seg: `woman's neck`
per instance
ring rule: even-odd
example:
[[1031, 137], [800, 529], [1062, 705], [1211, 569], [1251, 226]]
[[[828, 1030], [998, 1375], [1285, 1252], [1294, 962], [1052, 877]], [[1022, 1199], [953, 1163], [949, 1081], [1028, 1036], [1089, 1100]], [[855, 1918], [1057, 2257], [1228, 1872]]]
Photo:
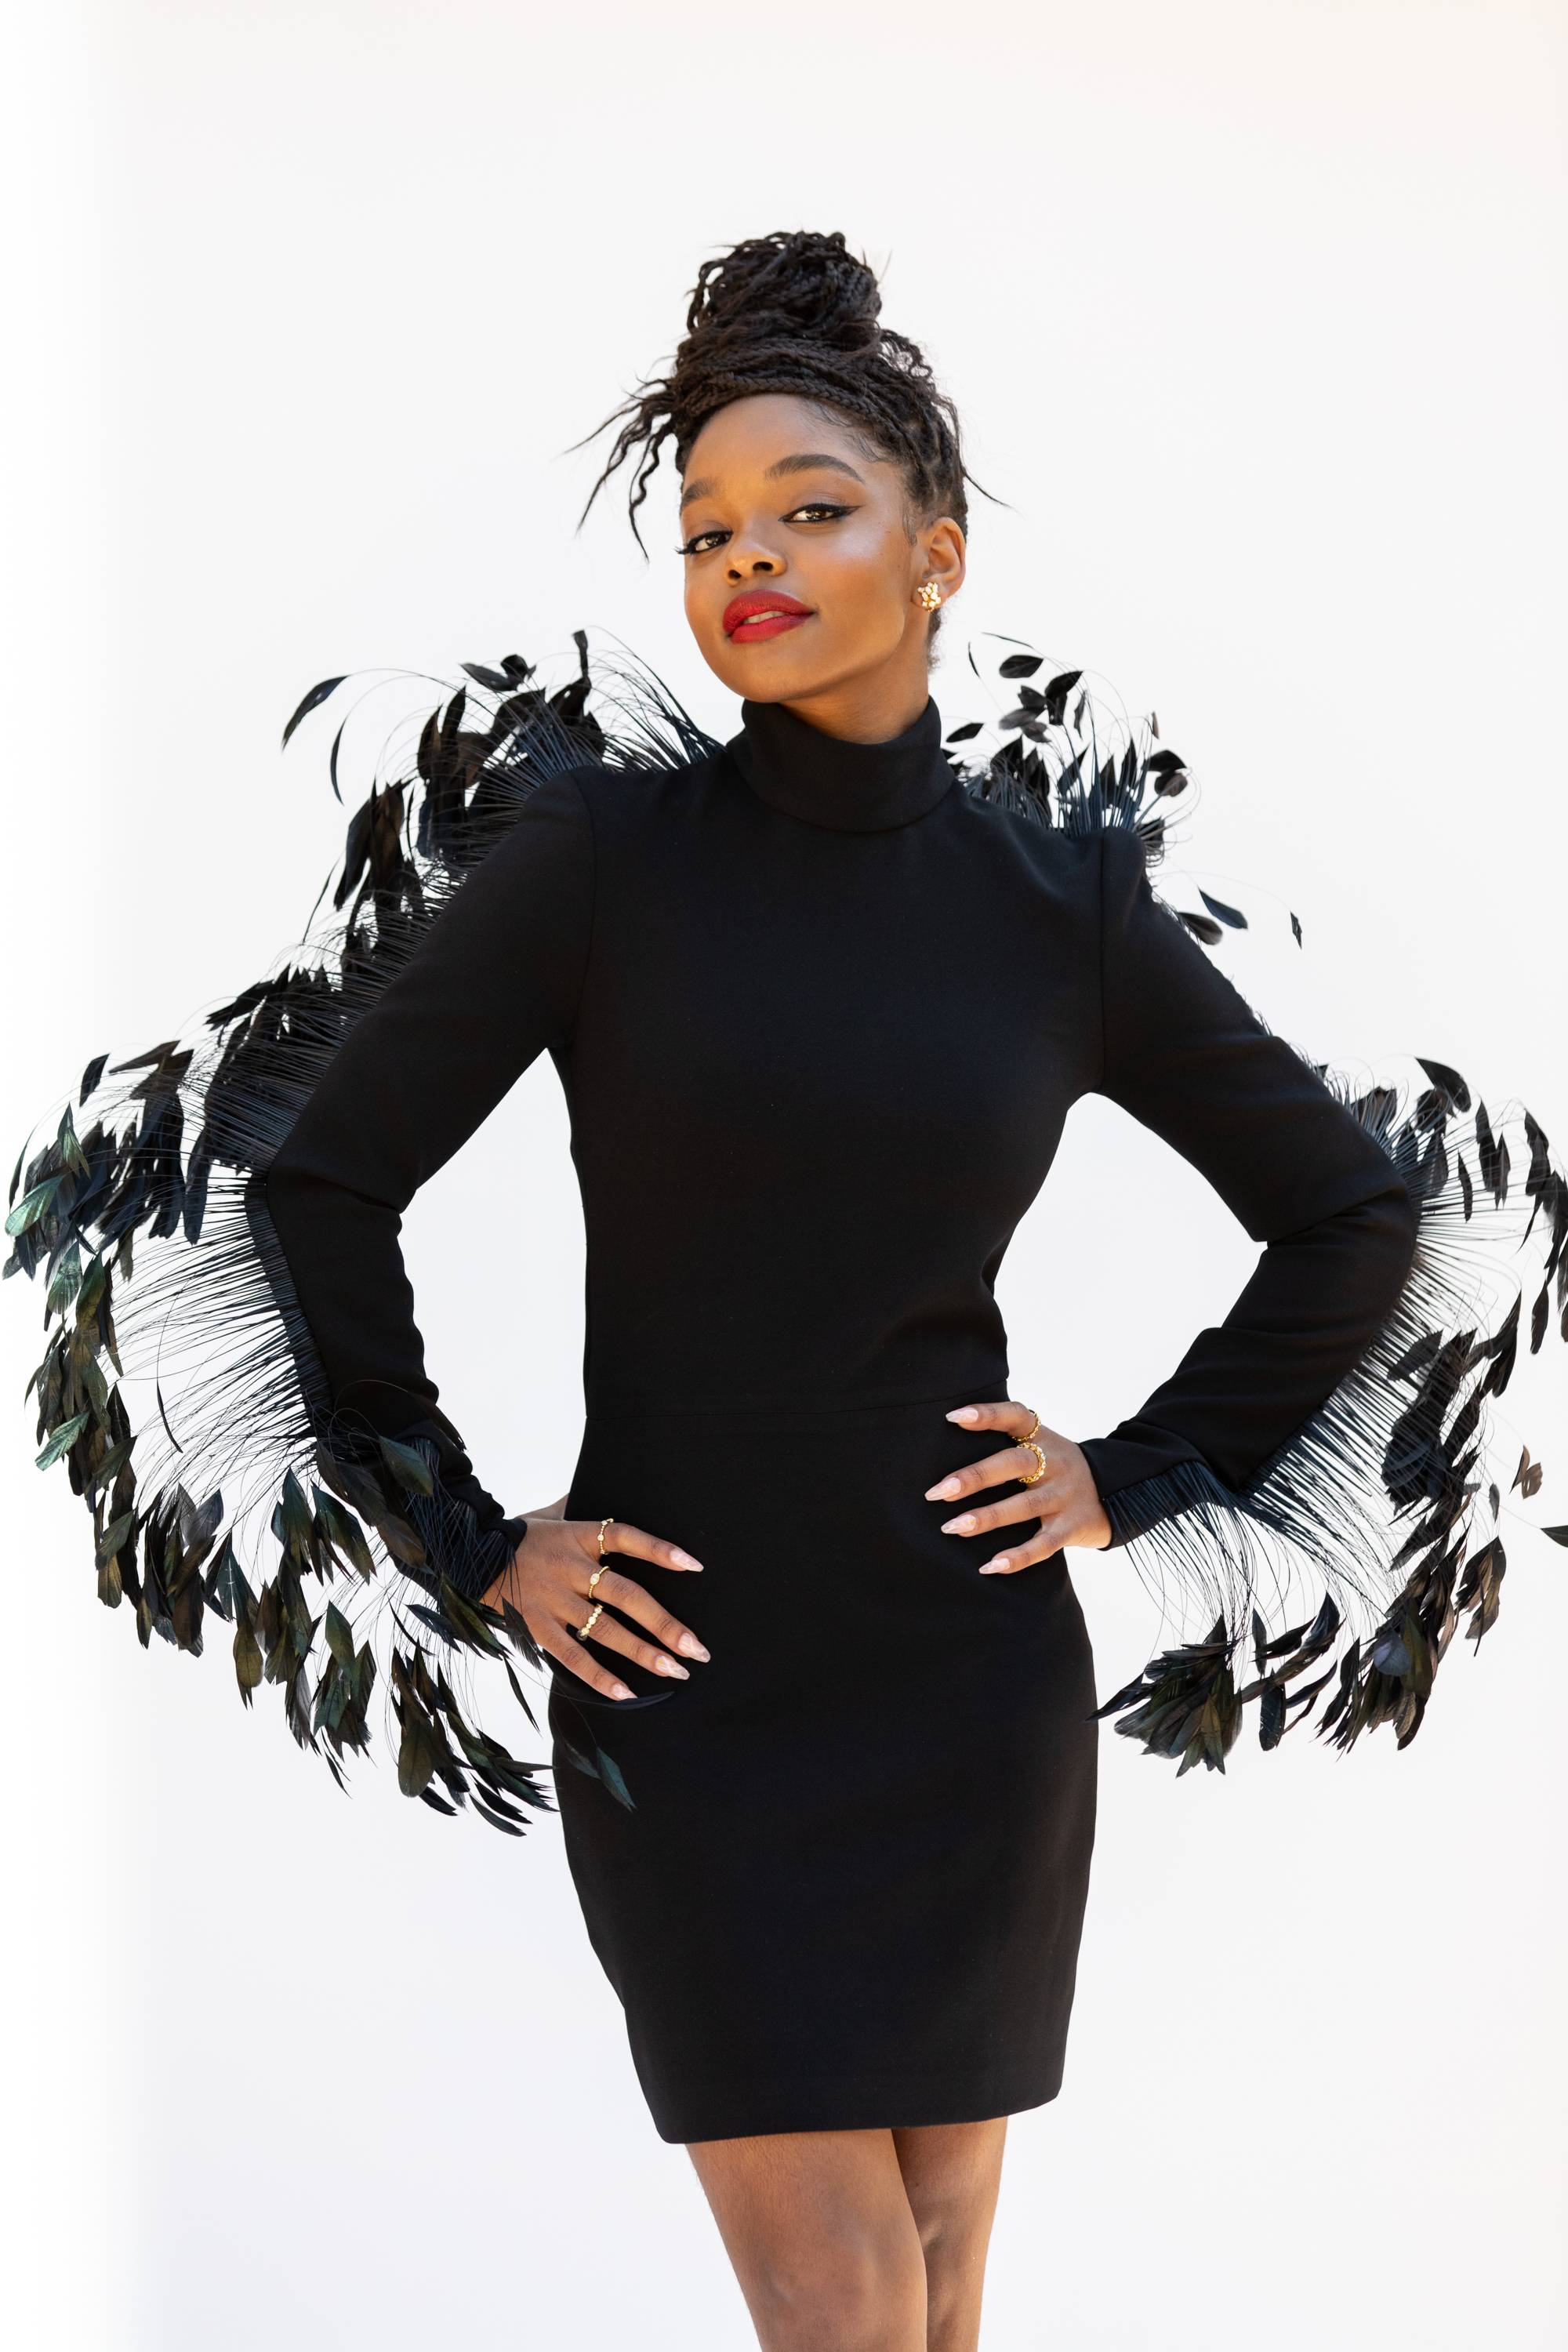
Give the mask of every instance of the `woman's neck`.
[[785, 700], [783, 707], [822, 733], [857, 743], [883, 743], [901, 734], [919, 718], [930, 698], [930, 683], [923, 639], [910, 646], [919, 661], [904, 658], [889, 662], [869, 674], [858, 674], [811, 694]]

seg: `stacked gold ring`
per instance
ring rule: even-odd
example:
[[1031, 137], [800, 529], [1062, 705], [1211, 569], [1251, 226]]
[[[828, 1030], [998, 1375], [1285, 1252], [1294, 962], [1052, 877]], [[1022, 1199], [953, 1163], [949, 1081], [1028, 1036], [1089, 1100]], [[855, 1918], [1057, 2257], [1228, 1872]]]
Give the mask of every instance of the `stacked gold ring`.
[[1017, 1441], [1020, 1448], [1029, 1450], [1035, 1454], [1038, 1466], [1034, 1474], [1026, 1477], [1020, 1474], [1019, 1482], [1029, 1487], [1044, 1477], [1047, 1466], [1046, 1454], [1035, 1441], [1035, 1435], [1041, 1424], [1038, 1413], [1034, 1408], [1028, 1408], [1031, 1412], [1031, 1427], [1029, 1432]]
[[[591, 1574], [586, 1591], [588, 1598], [592, 1599], [595, 1585], [609, 1564], [605, 1552], [605, 1537], [608, 1525], [612, 1523], [613, 1515], [606, 1515], [599, 1523], [598, 1544], [598, 1565]], [[579, 1640], [586, 1640], [603, 1610], [605, 1605], [602, 1601], [595, 1601], [584, 1625], [573, 1629]]]

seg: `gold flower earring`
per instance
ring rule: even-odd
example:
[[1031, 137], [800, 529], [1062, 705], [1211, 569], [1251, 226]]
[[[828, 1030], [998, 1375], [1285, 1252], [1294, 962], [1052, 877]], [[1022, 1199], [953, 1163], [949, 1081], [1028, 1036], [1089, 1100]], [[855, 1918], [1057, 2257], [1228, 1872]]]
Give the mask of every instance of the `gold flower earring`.
[[915, 593], [915, 601], [927, 613], [934, 611], [942, 602], [942, 591], [935, 581], [926, 581]]

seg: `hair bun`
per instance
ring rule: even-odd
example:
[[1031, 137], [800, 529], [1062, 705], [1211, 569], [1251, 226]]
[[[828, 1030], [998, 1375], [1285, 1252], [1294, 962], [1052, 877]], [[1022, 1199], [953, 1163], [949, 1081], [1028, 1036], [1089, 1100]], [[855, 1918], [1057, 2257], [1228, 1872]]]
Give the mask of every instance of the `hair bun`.
[[881, 299], [876, 276], [865, 261], [849, 253], [841, 232], [792, 231], [742, 241], [723, 257], [701, 264], [687, 319], [688, 336], [694, 339], [721, 329], [733, 338], [739, 329], [762, 342], [793, 336], [847, 352], [870, 350], [879, 343]]
[[[588, 494], [584, 518], [609, 476], [635, 455], [627, 512], [640, 543], [637, 517], [664, 446], [669, 445], [679, 470], [708, 421], [730, 404], [755, 395], [776, 394], [803, 400], [858, 431], [867, 452], [889, 457], [902, 468], [910, 511], [926, 518], [945, 515], [967, 529], [966, 481], [957, 413], [916, 342], [880, 321], [881, 296], [875, 271], [847, 247], [843, 234], [793, 230], [747, 239], [700, 265], [687, 310], [685, 333], [666, 373], [643, 380], [595, 431], [617, 427], [609, 457]], [[933, 613], [926, 629], [928, 647], [942, 617]]]

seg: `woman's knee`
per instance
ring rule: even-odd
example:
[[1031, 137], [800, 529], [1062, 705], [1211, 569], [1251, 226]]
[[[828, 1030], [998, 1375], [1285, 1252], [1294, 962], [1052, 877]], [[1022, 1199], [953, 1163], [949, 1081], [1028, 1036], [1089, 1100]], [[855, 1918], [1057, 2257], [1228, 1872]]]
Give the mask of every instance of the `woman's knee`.
[[1008, 2118], [1002, 2117], [980, 2124], [900, 2130], [893, 2135], [908, 2201], [928, 2250], [964, 2241], [988, 2229], [997, 2201]]
[[925, 2265], [918, 2235], [910, 2226], [892, 2231], [847, 2220], [808, 2238], [770, 2246], [755, 2265], [751, 2297], [764, 2352], [902, 2352], [924, 2342]]
[[995, 2193], [986, 2184], [967, 2181], [925, 2189], [910, 2198], [920, 2241], [928, 2264], [963, 2259], [977, 2242], [984, 2245], [990, 2233], [995, 2207]]

